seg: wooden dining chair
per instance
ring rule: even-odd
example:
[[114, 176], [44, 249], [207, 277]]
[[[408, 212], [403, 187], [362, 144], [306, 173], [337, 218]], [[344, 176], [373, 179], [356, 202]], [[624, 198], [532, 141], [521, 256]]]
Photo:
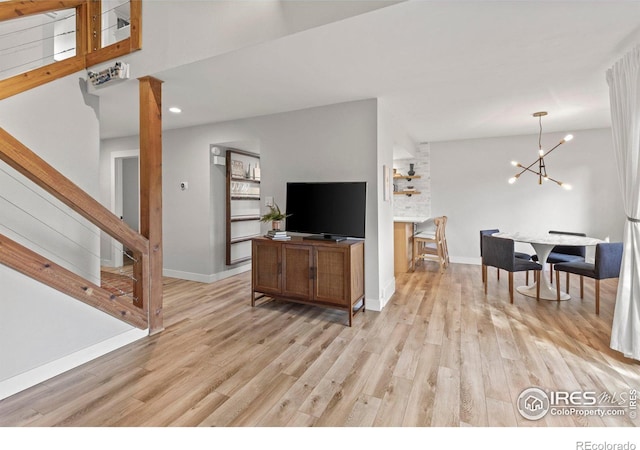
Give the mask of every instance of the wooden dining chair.
[[449, 266], [449, 255], [445, 229], [446, 231], [447, 216], [441, 216], [434, 219], [435, 228], [435, 234], [429, 234], [425, 232], [417, 233], [413, 238], [414, 267], [423, 260], [435, 260], [440, 264], [441, 273]]

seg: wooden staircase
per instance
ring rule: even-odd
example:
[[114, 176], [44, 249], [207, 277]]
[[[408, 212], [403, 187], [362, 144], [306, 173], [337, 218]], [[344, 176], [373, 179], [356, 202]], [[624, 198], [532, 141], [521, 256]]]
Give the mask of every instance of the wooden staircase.
[[28, 148], [22, 144], [5, 130], [0, 127], [0, 159], [31, 181], [103, 231], [124, 244], [133, 251], [134, 265], [133, 269], [135, 281], [132, 303], [128, 303], [121, 298], [5, 236], [0, 234], [0, 263], [5, 265], [30, 277], [130, 324], [141, 329], [150, 328], [151, 332], [159, 331], [162, 327], [162, 297], [151, 300], [149, 295], [152, 284], [161, 283], [161, 273], [150, 276], [150, 259], [151, 255], [149, 239], [138, 233]]
[[[140, 329], [149, 329], [150, 335], [163, 330], [162, 281], [162, 259], [161, 94], [161, 81], [151, 77], [139, 78], [140, 89], [140, 233], [134, 230], [5, 130], [0, 127], [0, 159], [8, 165], [133, 252], [133, 267], [134, 291], [130, 302], [44, 257], [6, 236], [0, 234], [0, 263]], [[102, 1], [98, 0], [10, 0], [0, 3], [0, 22], [31, 15], [76, 8], [76, 56], [5, 79], [0, 81], [0, 100], [84, 69], [93, 65], [119, 57], [141, 48], [141, 0], [130, 0], [130, 37], [106, 47], [101, 47], [101, 22]]]

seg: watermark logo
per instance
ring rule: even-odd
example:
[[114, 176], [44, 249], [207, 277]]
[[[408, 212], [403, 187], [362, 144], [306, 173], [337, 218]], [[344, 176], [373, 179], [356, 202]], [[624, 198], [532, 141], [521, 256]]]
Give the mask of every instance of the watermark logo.
[[518, 398], [517, 405], [518, 410], [523, 417], [529, 420], [538, 420], [545, 416], [548, 412], [550, 407], [550, 400], [546, 392], [537, 387], [530, 387], [523, 391]]
[[628, 415], [630, 419], [635, 419], [637, 415], [637, 389], [629, 389], [628, 391], [616, 392], [576, 391], [550, 390], [546, 391], [538, 387], [529, 387], [520, 394], [517, 400], [517, 408], [522, 417], [529, 420], [540, 420], [548, 414], [555, 416], [566, 416], [570, 415], [591, 416], [621, 416]]

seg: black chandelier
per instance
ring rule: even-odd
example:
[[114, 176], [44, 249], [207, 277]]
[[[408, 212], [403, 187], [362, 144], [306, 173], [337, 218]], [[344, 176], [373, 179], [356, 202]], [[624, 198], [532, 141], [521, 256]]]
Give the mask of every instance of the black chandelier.
[[[539, 117], [539, 138], [538, 142], [539, 148], [539, 156], [534, 162], [527, 166], [525, 166], [516, 161], [510, 162], [513, 166], [523, 169], [517, 174], [508, 180], [510, 184], [515, 183], [522, 174], [526, 172], [530, 172], [538, 176], [538, 184], [542, 184], [545, 181], [551, 181], [568, 190], [572, 188], [569, 184], [559, 181], [548, 176], [544, 158], [550, 154], [554, 150], [561, 145], [573, 139], [573, 135], [569, 134], [564, 137], [559, 143], [549, 150], [545, 152], [542, 147], [541, 143], [542, 131], [542, 125], [541, 123], [542, 117], [547, 115], [547, 112], [534, 112], [533, 117]], [[531, 168], [537, 165], [537, 170]]]

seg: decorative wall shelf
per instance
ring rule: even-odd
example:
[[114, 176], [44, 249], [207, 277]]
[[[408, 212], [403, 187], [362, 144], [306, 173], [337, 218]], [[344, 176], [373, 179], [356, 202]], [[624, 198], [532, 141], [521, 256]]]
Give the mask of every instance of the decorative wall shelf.
[[257, 215], [249, 215], [247, 216], [235, 216], [230, 218], [230, 221], [233, 222], [247, 221], [260, 220], [261, 216]]
[[[420, 192], [415, 190], [403, 189], [399, 189], [397, 184], [394, 183], [394, 185], [397, 190], [394, 191], [394, 195], [405, 195], [409, 197], [415, 194], [420, 194]], [[397, 174], [393, 176], [394, 180], [410, 181], [413, 179], [419, 179], [422, 177], [419, 175], [401, 175]], [[412, 188], [414, 186], [406, 186]]]
[[231, 148], [227, 148], [225, 161], [226, 169], [226, 264], [231, 265], [251, 260], [251, 239], [260, 236], [260, 182], [259, 155], [241, 150]]
[[231, 180], [234, 181], [244, 182], [255, 183], [259, 184], [261, 180], [257, 179], [247, 178], [236, 177], [232, 177]]
[[258, 195], [232, 195], [231, 198], [233, 200], [251, 200], [260, 199], [260, 196]]
[[413, 179], [418, 179], [422, 177], [419, 175], [415, 175], [411, 176], [407, 175], [394, 175], [393, 178], [396, 179], [404, 179], [408, 181], [410, 181]]
[[253, 239], [261, 236], [261, 234], [256, 234], [254, 235], [245, 236], [234, 238], [231, 241], [232, 244], [243, 242], [250, 241]]

